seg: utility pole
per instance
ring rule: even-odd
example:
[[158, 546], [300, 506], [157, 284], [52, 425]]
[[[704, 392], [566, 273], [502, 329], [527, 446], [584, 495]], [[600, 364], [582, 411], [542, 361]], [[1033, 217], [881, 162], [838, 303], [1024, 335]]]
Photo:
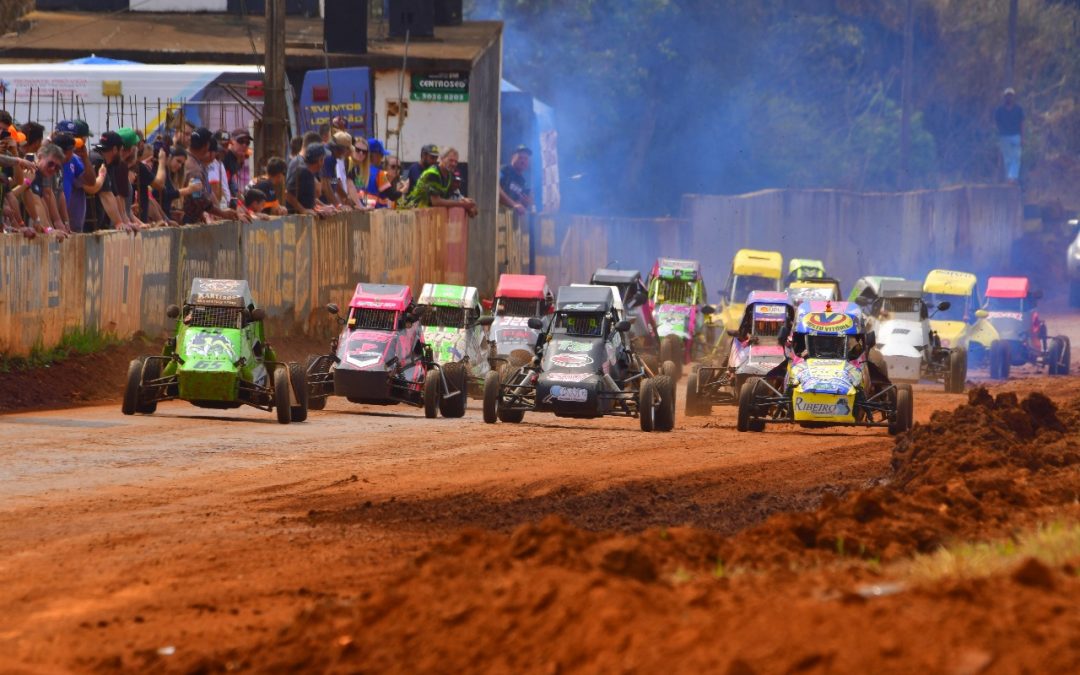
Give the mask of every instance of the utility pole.
[[910, 125], [912, 101], [911, 96], [913, 73], [914, 17], [914, 0], [906, 0], [906, 14], [904, 28], [901, 99], [900, 162], [900, 176], [899, 187], [904, 190], [909, 189], [911, 184], [910, 175]]
[[1008, 38], [1005, 69], [1005, 87], [1014, 87], [1016, 49], [1016, 39], [1018, 16], [1018, 0], [1010, 0], [1009, 6], [1008, 25]]
[[262, 132], [258, 141], [256, 160], [256, 166], [262, 167], [269, 158], [276, 155], [282, 157], [286, 157], [287, 141], [287, 132], [285, 74], [285, 19], [286, 15], [285, 0], [267, 0], [265, 4], [266, 19], [264, 77], [264, 101], [262, 123]]

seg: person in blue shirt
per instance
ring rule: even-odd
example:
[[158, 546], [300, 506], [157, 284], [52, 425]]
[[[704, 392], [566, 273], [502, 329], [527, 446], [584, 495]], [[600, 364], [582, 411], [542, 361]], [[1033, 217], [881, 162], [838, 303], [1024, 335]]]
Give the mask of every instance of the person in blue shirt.
[[[379, 195], [380, 193], [378, 178], [379, 173], [382, 169], [383, 159], [388, 153], [380, 140], [376, 138], [370, 138], [368, 141], [369, 152], [368, 153], [370, 163], [369, 172], [369, 178], [366, 191], [370, 195]], [[376, 208], [386, 208], [386, 204], [380, 204], [376, 203]]]

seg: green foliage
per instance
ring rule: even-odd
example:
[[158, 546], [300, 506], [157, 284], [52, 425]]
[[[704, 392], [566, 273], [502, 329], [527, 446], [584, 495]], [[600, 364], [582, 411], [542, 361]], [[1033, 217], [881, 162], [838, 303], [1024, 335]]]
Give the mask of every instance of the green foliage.
[[57, 346], [48, 349], [39, 344], [34, 347], [28, 356], [20, 357], [0, 355], [0, 373], [47, 367], [76, 355], [97, 353], [122, 342], [113, 335], [94, 330], [77, 328], [65, 332]]
[[1066, 521], [1055, 521], [1018, 534], [1013, 538], [987, 542], [968, 542], [945, 547], [931, 554], [917, 556], [899, 569], [904, 577], [917, 582], [932, 582], [944, 579], [968, 579], [986, 577], [1006, 571], [1025, 559], [1034, 558], [1052, 567], [1057, 567], [1080, 560], [1080, 524]]

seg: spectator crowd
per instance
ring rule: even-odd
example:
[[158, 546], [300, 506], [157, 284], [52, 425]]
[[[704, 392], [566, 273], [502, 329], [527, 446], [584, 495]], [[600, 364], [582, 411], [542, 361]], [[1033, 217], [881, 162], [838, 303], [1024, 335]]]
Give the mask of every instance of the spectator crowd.
[[[154, 227], [236, 220], [247, 222], [290, 214], [324, 215], [353, 210], [396, 209], [461, 206], [470, 217], [477, 215], [477, 203], [463, 194], [457, 149], [423, 145], [420, 161], [406, 168], [377, 138], [354, 137], [345, 130], [345, 120], [339, 117], [318, 130], [292, 139], [287, 157], [269, 157], [259, 175], [251, 175], [252, 135], [245, 129], [212, 131], [206, 127], [159, 132], [149, 143], [138, 130], [127, 127], [102, 132], [96, 139], [84, 120], [61, 120], [51, 132], [36, 122], [17, 123], [8, 112], [0, 110], [0, 203], [3, 207], [3, 230], [30, 238], [46, 235], [64, 238], [72, 234], [114, 229], [132, 232]], [[521, 213], [534, 209], [525, 177], [531, 152], [520, 146], [500, 174], [499, 201], [505, 207]]]

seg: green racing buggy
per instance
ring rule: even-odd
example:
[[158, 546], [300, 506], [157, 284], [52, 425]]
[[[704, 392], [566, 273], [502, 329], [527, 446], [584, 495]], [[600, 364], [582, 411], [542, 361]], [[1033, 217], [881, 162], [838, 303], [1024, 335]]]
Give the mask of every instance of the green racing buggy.
[[275, 411], [279, 423], [302, 422], [307, 418], [307, 374], [301, 364], [280, 362], [265, 337], [264, 310], [255, 307], [247, 281], [195, 278], [183, 308], [171, 304], [166, 311], [167, 317], [177, 320], [176, 334], [166, 341], [162, 354], [136, 358], [129, 365], [122, 406], [124, 415], [155, 413], [158, 402], [176, 399], [184, 400], [202, 408], [227, 409], [248, 405], [267, 411]]

